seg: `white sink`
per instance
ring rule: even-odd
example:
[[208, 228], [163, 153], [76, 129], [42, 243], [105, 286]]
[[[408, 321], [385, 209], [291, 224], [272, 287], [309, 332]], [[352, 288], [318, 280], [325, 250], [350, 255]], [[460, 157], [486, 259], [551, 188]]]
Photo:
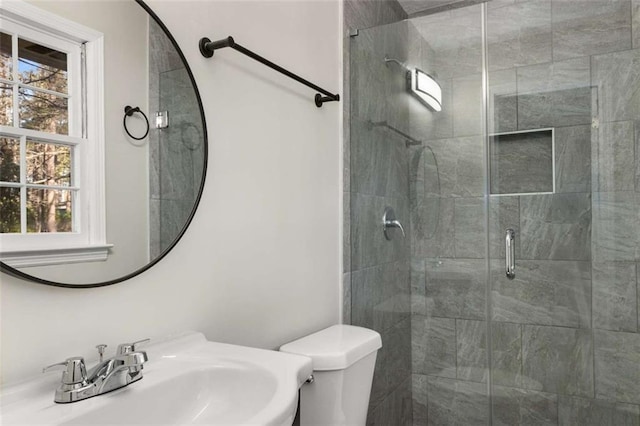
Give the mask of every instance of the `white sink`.
[[113, 392], [70, 404], [57, 404], [52, 401], [59, 379], [59, 374], [48, 375], [14, 386], [5, 387], [0, 395], [0, 422], [3, 426], [16, 425], [201, 425], [291, 425], [297, 408], [298, 390], [312, 372], [311, 359], [302, 356], [207, 341], [201, 333], [189, 333], [144, 347], [150, 360], [145, 364], [142, 380]]

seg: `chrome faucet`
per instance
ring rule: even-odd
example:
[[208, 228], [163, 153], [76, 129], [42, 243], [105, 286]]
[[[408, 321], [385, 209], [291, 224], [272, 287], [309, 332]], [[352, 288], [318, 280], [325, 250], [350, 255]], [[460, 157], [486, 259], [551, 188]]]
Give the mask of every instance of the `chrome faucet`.
[[143, 365], [148, 359], [146, 352], [137, 350], [136, 345], [148, 342], [149, 338], [137, 342], [120, 344], [114, 357], [103, 360], [103, 355], [106, 345], [97, 345], [100, 358], [99, 363], [87, 372], [83, 357], [72, 357], [62, 362], [44, 368], [43, 372], [59, 369], [63, 369], [61, 384], [55, 393], [54, 401], [58, 403], [68, 403], [75, 402], [115, 390], [140, 380], [142, 376]]

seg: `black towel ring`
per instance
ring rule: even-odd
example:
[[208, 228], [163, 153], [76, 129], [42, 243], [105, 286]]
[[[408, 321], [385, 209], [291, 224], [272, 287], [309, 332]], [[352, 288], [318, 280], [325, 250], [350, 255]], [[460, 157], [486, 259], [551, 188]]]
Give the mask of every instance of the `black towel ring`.
[[[126, 132], [132, 139], [137, 140], [141, 140], [147, 137], [149, 133], [150, 128], [150, 124], [148, 119], [146, 115], [141, 111], [139, 107], [125, 106], [124, 110], [125, 114], [123, 118], [123, 125]], [[135, 112], [139, 112], [144, 118], [146, 122], [146, 130], [145, 134], [141, 137], [136, 137], [131, 134], [128, 130], [126, 122], [127, 118], [128, 117], [132, 116]]]

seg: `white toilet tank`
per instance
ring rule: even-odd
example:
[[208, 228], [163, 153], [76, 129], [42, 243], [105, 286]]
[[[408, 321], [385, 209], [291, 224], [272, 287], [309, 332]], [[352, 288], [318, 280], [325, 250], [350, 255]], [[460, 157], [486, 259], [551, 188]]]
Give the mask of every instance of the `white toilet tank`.
[[382, 345], [381, 338], [377, 332], [365, 328], [347, 325], [335, 325], [282, 346], [279, 351], [307, 356], [313, 359], [313, 371], [314, 381], [303, 385], [300, 392], [300, 414], [301, 426], [316, 425], [349, 425], [364, 426], [365, 424], [377, 352]]

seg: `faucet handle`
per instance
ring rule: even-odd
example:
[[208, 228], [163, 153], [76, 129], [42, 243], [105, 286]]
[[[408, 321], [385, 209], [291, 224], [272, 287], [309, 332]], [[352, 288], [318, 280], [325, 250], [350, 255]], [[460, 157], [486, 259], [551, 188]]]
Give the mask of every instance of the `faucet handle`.
[[105, 349], [108, 345], [104, 344], [99, 344], [95, 346], [98, 351], [99, 357], [99, 362], [103, 362], [103, 357]]
[[43, 373], [55, 370], [65, 370], [62, 375], [62, 384], [71, 384], [85, 383], [87, 379], [86, 366], [82, 357], [69, 357], [65, 361], [45, 367], [42, 371]]
[[118, 345], [117, 351], [117, 355], [122, 355], [128, 353], [137, 351], [136, 346], [139, 345], [146, 343], [150, 341], [150, 338], [146, 338], [132, 343], [125, 343]]

